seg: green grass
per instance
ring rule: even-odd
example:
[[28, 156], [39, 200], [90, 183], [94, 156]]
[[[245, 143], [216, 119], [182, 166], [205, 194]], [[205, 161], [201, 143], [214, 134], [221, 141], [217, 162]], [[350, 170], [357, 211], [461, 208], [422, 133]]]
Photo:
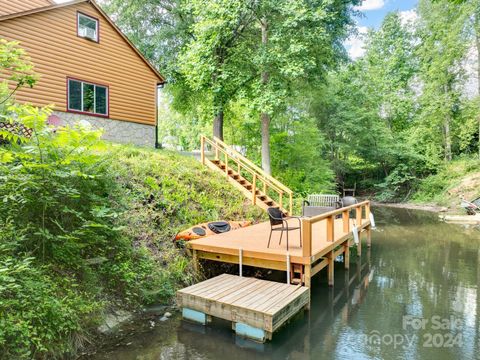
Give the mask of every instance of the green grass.
[[72, 356], [95, 337], [95, 331], [104, 313], [113, 308], [137, 309], [148, 303], [171, 303], [178, 288], [191, 284], [198, 277], [185, 250], [176, 246], [172, 240], [176, 232], [201, 222], [222, 219], [228, 220], [239, 219], [258, 220], [264, 216], [262, 211], [248, 204], [243, 195], [226, 181], [224, 177], [209, 170], [192, 157], [185, 157], [171, 152], [142, 149], [136, 147], [105, 144], [97, 140], [96, 135], [67, 130], [54, 134], [39, 124], [39, 145], [30, 141], [0, 148], [0, 359], [52, 359]]

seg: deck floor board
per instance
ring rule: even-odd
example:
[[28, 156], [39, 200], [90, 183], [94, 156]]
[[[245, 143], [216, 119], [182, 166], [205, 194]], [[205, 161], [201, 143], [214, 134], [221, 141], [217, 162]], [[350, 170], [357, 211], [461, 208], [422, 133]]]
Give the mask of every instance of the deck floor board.
[[[286, 249], [286, 233], [284, 233], [281, 244], [279, 244], [280, 232], [273, 232], [271, 243], [267, 248], [270, 231], [270, 226], [269, 222], [263, 222], [251, 226], [220, 234], [213, 235], [190, 241], [189, 244], [190, 249], [222, 254], [238, 256], [240, 248], [244, 253], [249, 251], [253, 258], [261, 258], [268, 259], [270, 255], [275, 256], [276, 261], [280, 258], [286, 257], [287, 253], [292, 257], [299, 258], [303, 256], [302, 248], [300, 245], [300, 231], [297, 230], [289, 232], [289, 250]], [[334, 223], [334, 241], [327, 241], [327, 231], [326, 221], [322, 221], [312, 224], [312, 254], [323, 254], [331, 250], [333, 244], [352, 233], [344, 231], [342, 218], [337, 218]], [[297, 221], [293, 219], [288, 221], [290, 226], [298, 225]], [[354, 219], [350, 219], [350, 229], [352, 229], [354, 224]]]

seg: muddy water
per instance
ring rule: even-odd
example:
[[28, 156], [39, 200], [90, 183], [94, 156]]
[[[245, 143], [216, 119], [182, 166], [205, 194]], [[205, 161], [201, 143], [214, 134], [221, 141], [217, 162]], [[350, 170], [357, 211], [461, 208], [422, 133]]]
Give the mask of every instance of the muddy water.
[[435, 213], [389, 208], [376, 208], [375, 213], [378, 230], [373, 233], [373, 246], [370, 251], [364, 251], [360, 259], [352, 255], [350, 271], [344, 271], [342, 262], [335, 265], [335, 287], [328, 288], [325, 271], [313, 278], [312, 311], [300, 314], [274, 336], [272, 341], [266, 344], [259, 344], [236, 337], [227, 322], [217, 321], [205, 328], [183, 322], [177, 314], [167, 321], [138, 327], [117, 346], [111, 346], [88, 358], [97, 360], [112, 359], [124, 360], [193, 359], [399, 359], [480, 359], [480, 297], [478, 293], [480, 282], [480, 229], [438, 223]]

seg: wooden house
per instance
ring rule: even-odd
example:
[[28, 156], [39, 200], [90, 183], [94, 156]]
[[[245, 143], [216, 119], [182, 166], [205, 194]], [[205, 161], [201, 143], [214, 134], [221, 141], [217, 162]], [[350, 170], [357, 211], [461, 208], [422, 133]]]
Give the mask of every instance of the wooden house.
[[40, 79], [33, 88], [22, 88], [15, 95], [17, 101], [42, 106], [53, 104], [52, 122], [71, 125], [79, 121], [88, 121], [92, 126], [104, 129], [104, 139], [153, 147], [156, 143], [157, 105], [157, 97], [158, 89], [165, 81], [161, 75], [119, 29], [98, 4], [91, 0], [74, 0], [57, 4], [52, 0], [0, 0], [0, 37], [10, 41], [17, 41], [29, 54]]

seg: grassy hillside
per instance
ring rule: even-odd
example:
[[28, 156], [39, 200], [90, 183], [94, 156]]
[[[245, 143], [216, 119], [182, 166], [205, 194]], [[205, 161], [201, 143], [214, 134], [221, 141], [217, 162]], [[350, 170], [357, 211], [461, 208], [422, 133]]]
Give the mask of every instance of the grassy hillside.
[[450, 212], [463, 212], [459, 209], [460, 199], [461, 195], [470, 200], [480, 196], [480, 160], [477, 158], [461, 158], [446, 164], [440, 168], [437, 174], [428, 177], [421, 182], [419, 189], [412, 198], [413, 202], [420, 203], [425, 203], [449, 207]]
[[176, 232], [199, 222], [221, 219], [257, 219], [263, 216], [262, 211], [246, 204], [243, 196], [220, 176], [201, 166], [195, 159], [168, 152], [105, 144], [97, 139], [100, 134], [80, 129], [64, 129], [53, 133], [45, 124], [46, 114], [33, 113], [29, 118], [34, 119], [35, 136], [31, 139], [12, 138], [9, 144], [0, 146], [0, 359], [61, 358], [67, 357], [95, 337], [95, 329], [105, 313], [112, 309], [127, 308], [134, 310], [148, 303], [169, 303], [177, 288], [194, 282], [195, 276], [188, 255], [173, 244], [172, 239]]

